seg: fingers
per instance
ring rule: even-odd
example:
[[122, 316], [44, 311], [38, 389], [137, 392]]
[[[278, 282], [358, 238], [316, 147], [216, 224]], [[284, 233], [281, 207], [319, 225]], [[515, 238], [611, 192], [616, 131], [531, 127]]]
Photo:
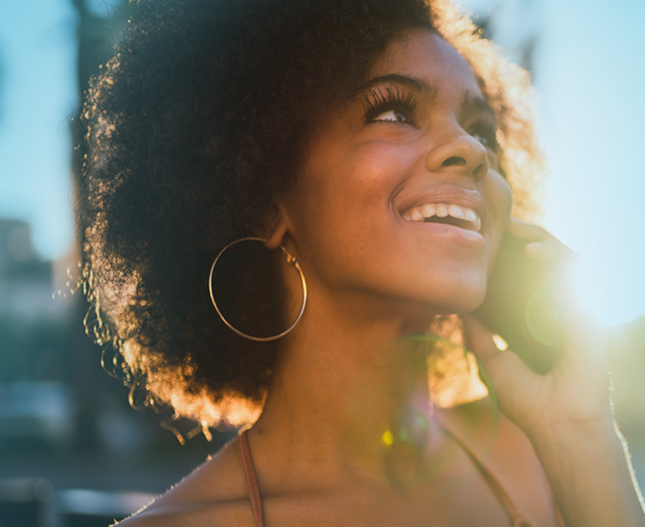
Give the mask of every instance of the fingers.
[[508, 384], [511, 379], [517, 379], [527, 374], [534, 374], [529, 369], [516, 354], [510, 351], [503, 351], [498, 348], [493, 341], [492, 334], [479, 320], [471, 315], [464, 315], [464, 335], [468, 349], [472, 351], [488, 371], [493, 381], [498, 388], [500, 384]]
[[542, 261], [571, 259], [575, 258], [577, 254], [544, 229], [535, 225], [530, 224], [514, 218], [510, 219], [508, 227], [508, 232], [513, 236], [520, 239], [530, 241], [525, 247], [525, 254], [534, 260]]
[[494, 392], [490, 394], [498, 403], [508, 418], [520, 426], [529, 427], [526, 423], [532, 420], [534, 412], [526, 409], [534, 403], [540, 376], [532, 372], [513, 351], [501, 351], [494, 344], [491, 333], [474, 317], [470, 315], [464, 315], [464, 334], [468, 348], [475, 354], [483, 368], [480, 372], [480, 376], [488, 386], [487, 380], [491, 381]]
[[468, 347], [477, 357], [481, 362], [486, 362], [490, 359], [495, 357], [504, 352], [498, 349], [493, 340], [490, 333], [480, 321], [471, 315], [463, 315], [464, 327], [464, 336]]
[[544, 241], [530, 243], [526, 245], [524, 250], [526, 255], [535, 260], [544, 261], [559, 259], [573, 255], [574, 253], [567, 247], [558, 240], [554, 238], [551, 238]]
[[536, 240], [550, 236], [548, 232], [542, 228], [535, 225], [524, 222], [516, 218], [510, 218], [510, 220], [507, 229], [511, 235], [517, 238], [528, 240]]

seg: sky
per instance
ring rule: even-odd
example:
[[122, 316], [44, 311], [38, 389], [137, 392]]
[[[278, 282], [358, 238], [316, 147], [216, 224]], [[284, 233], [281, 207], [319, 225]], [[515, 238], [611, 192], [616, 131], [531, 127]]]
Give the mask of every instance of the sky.
[[[491, 31], [512, 59], [515, 47], [531, 36], [537, 37], [534, 77], [537, 93], [538, 124], [551, 171], [546, 190], [544, 226], [583, 257], [577, 276], [584, 301], [605, 324], [619, 324], [645, 314], [645, 165], [641, 157], [645, 151], [645, 43], [641, 26], [645, 21], [645, 3], [641, 0], [614, 0], [611, 5], [599, 0], [463, 0], [465, 7], [475, 13], [495, 9], [496, 19]], [[25, 0], [0, 3], [0, 217], [26, 220], [31, 226], [34, 246], [43, 259], [61, 258], [74, 244], [73, 195], [70, 173], [70, 119], [79, 100], [75, 77], [75, 15], [69, 0]], [[105, 11], [105, 0], [88, 0], [98, 12]]]
[[66, 0], [21, 0], [0, 3], [0, 217], [28, 221], [32, 228], [32, 241], [38, 253], [46, 259], [56, 258], [67, 252], [75, 237], [72, 210], [73, 197], [70, 173], [71, 144], [69, 129], [69, 120], [79, 100], [75, 77], [75, 14], [70, 2]]
[[618, 0], [611, 3], [589, 0], [548, 0], [544, 14], [549, 22], [536, 72], [536, 83], [540, 93], [545, 142], [553, 172], [547, 188], [546, 226], [585, 258], [579, 279], [586, 292], [589, 303], [607, 323], [618, 323], [645, 313], [645, 167], [642, 157], [645, 152], [645, 43], [642, 26], [645, 22], [645, 3], [641, 0]]

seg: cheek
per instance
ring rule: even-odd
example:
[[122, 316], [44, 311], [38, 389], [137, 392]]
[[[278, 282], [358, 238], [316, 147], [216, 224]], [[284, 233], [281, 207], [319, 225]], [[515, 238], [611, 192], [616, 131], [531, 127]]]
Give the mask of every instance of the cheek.
[[368, 144], [337, 144], [321, 151], [319, 155], [312, 153], [300, 176], [297, 192], [300, 203], [308, 202], [307, 209], [316, 211], [329, 217], [328, 221], [346, 223], [349, 216], [360, 222], [375, 213], [380, 213], [406, 172], [409, 161], [414, 157], [399, 146], [383, 143], [370, 143]]
[[299, 259], [307, 265], [313, 275], [328, 280], [343, 280], [346, 274], [357, 268], [364, 269], [365, 261], [374, 258], [375, 253], [381, 252], [384, 244], [395, 244], [395, 215], [391, 213], [391, 198], [408, 171], [409, 157], [402, 155], [402, 149], [388, 145], [371, 143], [359, 145], [347, 141], [347, 145], [330, 145], [311, 153], [300, 173], [296, 185], [283, 202], [290, 222], [289, 231], [296, 245]]
[[325, 168], [326, 180], [331, 182], [336, 188], [346, 192], [352, 192], [346, 197], [355, 199], [377, 193], [382, 194], [384, 190], [391, 190], [402, 174], [406, 173], [406, 168], [413, 157], [403, 145], [384, 142], [366, 142], [368, 143], [341, 146], [330, 153]]
[[492, 222], [496, 223], [503, 222], [508, 222], [513, 201], [513, 197], [511, 188], [507, 180], [502, 176], [496, 172], [491, 171], [481, 182], [480, 191], [487, 201]]
[[512, 191], [507, 180], [497, 173], [493, 173], [484, 179], [484, 187], [483, 191], [489, 204], [489, 232], [490, 248], [488, 256], [488, 264], [489, 274], [494, 262], [501, 239], [507, 227], [510, 216], [513, 200]]
[[513, 196], [511, 188], [507, 180], [498, 174], [492, 185], [494, 189], [492, 191], [502, 218], [507, 224], [511, 212], [513, 201]]

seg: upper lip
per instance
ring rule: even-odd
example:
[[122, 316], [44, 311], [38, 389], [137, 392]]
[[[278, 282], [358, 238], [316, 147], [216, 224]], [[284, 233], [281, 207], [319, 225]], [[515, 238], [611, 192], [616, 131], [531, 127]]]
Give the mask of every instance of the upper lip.
[[426, 204], [454, 204], [474, 210], [482, 221], [482, 225], [485, 225], [485, 213], [486, 209], [481, 194], [476, 190], [468, 189], [454, 185], [439, 185], [433, 187], [427, 188], [413, 194], [410, 194], [402, 199], [397, 207], [399, 215], [415, 207], [419, 207]]

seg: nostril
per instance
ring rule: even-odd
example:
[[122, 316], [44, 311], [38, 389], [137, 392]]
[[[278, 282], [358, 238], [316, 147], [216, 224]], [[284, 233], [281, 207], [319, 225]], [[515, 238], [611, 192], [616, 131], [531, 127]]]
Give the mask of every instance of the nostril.
[[466, 165], [466, 161], [465, 159], [461, 157], [454, 156], [445, 160], [442, 164], [443, 167], [456, 166], [461, 167]]

